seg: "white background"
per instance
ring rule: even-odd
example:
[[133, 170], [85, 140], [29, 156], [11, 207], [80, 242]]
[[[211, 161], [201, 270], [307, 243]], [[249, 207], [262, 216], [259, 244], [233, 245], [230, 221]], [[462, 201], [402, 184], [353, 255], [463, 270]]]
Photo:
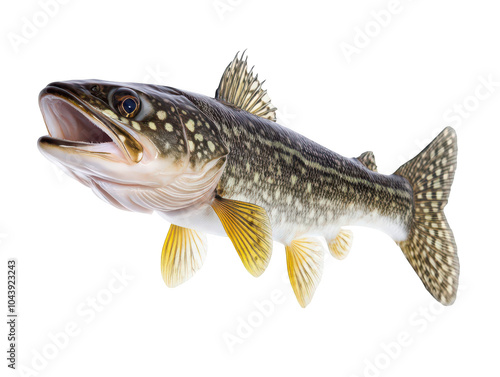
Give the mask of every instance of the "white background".
[[[500, 10], [492, 0], [461, 1], [401, 0], [394, 15], [377, 29], [374, 13], [389, 9], [389, 1], [266, 1], [262, 0], [146, 1], [69, 1], [44, 18], [39, 1], [5, 2], [0, 17], [2, 31], [1, 88], [0, 285], [2, 313], [6, 311], [6, 260], [18, 258], [19, 337], [17, 362], [43, 376], [190, 376], [201, 375], [234, 376], [422, 376], [491, 375], [498, 372], [499, 332], [498, 159], [500, 112]], [[278, 108], [279, 122], [348, 157], [373, 149], [381, 172], [390, 173], [424, 147], [445, 125], [456, 127], [459, 140], [458, 170], [446, 213], [457, 240], [461, 265], [461, 291], [454, 306], [443, 308], [431, 298], [395, 243], [387, 236], [374, 230], [355, 228], [355, 244], [347, 259], [339, 262], [327, 255], [323, 278], [311, 304], [304, 310], [297, 303], [286, 277], [285, 248], [276, 243], [272, 260], [265, 274], [256, 280], [245, 271], [228, 238], [210, 236], [208, 258], [196, 277], [177, 289], [166, 288], [160, 274], [160, 252], [169, 224], [158, 217], [120, 211], [100, 201], [90, 190], [63, 175], [37, 151], [36, 140], [46, 132], [36, 99], [40, 90], [51, 81], [98, 78], [106, 80], [159, 83], [213, 96], [222, 72], [237, 51], [245, 49]], [[356, 34], [367, 28], [372, 35], [367, 43], [348, 59], [340, 46], [355, 45]], [[109, 297], [107, 287], [123, 269], [134, 278]], [[89, 310], [87, 299], [94, 297], [111, 301], [98, 312]], [[39, 28], [29, 36], [22, 25], [36, 17]], [[66, 340], [61, 334], [69, 323], [78, 334]], [[0, 331], [1, 354], [5, 355], [7, 326]], [[467, 114], [456, 115], [454, 103], [467, 106]], [[242, 341], [230, 348], [226, 338], [232, 335]], [[26, 39], [16, 48], [11, 41], [16, 35]], [[10, 372], [2, 356], [0, 375]], [[410, 339], [395, 347], [401, 332]], [[270, 309], [269, 300], [277, 295], [282, 298]], [[498, 82], [488, 90], [481, 81]], [[59, 333], [59, 349], [51, 338]], [[265, 315], [258, 313], [261, 304], [267, 307]], [[52, 358], [43, 364], [39, 354]]]

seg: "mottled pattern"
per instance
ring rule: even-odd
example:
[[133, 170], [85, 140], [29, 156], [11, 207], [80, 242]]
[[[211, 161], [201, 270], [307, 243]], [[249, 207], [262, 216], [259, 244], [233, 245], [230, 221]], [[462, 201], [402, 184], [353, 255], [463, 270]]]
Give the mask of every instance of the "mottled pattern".
[[340, 218], [346, 218], [347, 222], [353, 214], [360, 213], [366, 214], [373, 213], [393, 219], [403, 224], [410, 224], [413, 204], [412, 190], [407, 180], [399, 176], [379, 174], [368, 169], [355, 158], [345, 158], [298, 134], [271, 121], [254, 116], [244, 111], [229, 108], [212, 99], [197, 95], [187, 94], [192, 101], [213, 118], [217, 120], [222, 138], [230, 150], [225, 171], [218, 186], [220, 195], [224, 197], [250, 201], [263, 207], [267, 210], [273, 224], [284, 222], [305, 224], [314, 229], [325, 226]]
[[407, 241], [399, 243], [408, 260], [429, 292], [442, 304], [449, 305], [454, 302], [458, 288], [459, 264], [456, 245], [453, 234], [442, 211], [447, 203], [450, 190], [455, 174], [457, 152], [456, 135], [455, 131], [448, 127], [426, 148], [416, 157], [398, 169], [396, 173], [409, 179], [413, 185], [415, 200], [415, 215]]
[[[62, 118], [64, 127], [56, 128], [62, 122], [52, 122], [52, 128], [58, 137], [70, 136], [66, 146], [101, 147], [120, 148], [128, 154], [128, 159], [115, 159], [112, 163], [126, 165], [116, 169], [107, 169], [102, 178], [95, 167], [116, 165], [95, 165], [91, 175], [74, 176], [92, 185], [100, 196], [121, 208], [158, 212], [186, 226], [173, 225], [165, 243], [162, 256], [162, 273], [167, 284], [174, 286], [188, 279], [202, 264], [206, 249], [204, 236], [187, 228], [209, 231], [218, 227], [223, 228], [235, 246], [246, 268], [256, 277], [265, 270], [271, 255], [272, 237], [285, 244], [289, 276], [295, 293], [302, 307], [310, 301], [321, 277], [323, 254], [320, 244], [308, 236], [317, 235], [325, 237], [334, 256], [342, 260], [347, 254], [352, 242], [352, 232], [340, 229], [344, 225], [361, 225], [374, 226], [388, 233], [398, 244], [430, 293], [443, 304], [451, 304], [456, 297], [459, 269], [455, 242], [443, 212], [446, 205], [456, 166], [456, 134], [451, 128], [445, 129], [426, 149], [391, 175], [378, 174], [373, 152], [366, 152], [356, 158], [346, 158], [274, 122], [275, 110], [262, 86], [244, 61], [237, 56], [225, 71], [215, 99], [162, 86], [137, 84], [123, 84], [100, 81], [74, 81], [49, 85], [42, 93], [61, 97], [79, 111], [79, 117], [62, 105], [49, 115]], [[118, 91], [139, 105], [132, 115], [124, 112]], [[87, 126], [78, 133], [74, 130], [82, 120], [82, 115], [94, 118], [94, 128]], [[134, 185], [120, 185], [135, 178]]]
[[[71, 81], [49, 84], [65, 90], [79, 101], [89, 107], [88, 111], [108, 119], [107, 125], [115, 131], [127, 131], [120, 139], [124, 143], [134, 139], [128, 135], [138, 135], [150, 141], [156, 149], [159, 157], [170, 157], [179, 164], [185, 164], [187, 159], [192, 167], [203, 166], [208, 162], [221, 157], [227, 154], [227, 149], [219, 137], [217, 128], [211, 119], [202, 113], [186, 98], [177, 89], [161, 86], [129, 83], [125, 84], [97, 80], [93, 81]], [[137, 115], [132, 118], [127, 118], [121, 115], [113, 105], [113, 97], [115, 92], [123, 87], [134, 91], [140, 99], [141, 108]]]
[[[167, 87], [129, 83], [124, 84], [101, 81], [71, 81], [57, 84], [90, 107], [89, 111], [109, 119], [109, 127], [124, 132], [120, 140], [125, 143], [136, 140], [151, 142], [157, 152], [157, 158], [168, 158], [180, 167], [187, 166], [193, 171], [199, 171], [209, 162], [227, 156], [225, 169], [218, 186], [219, 193], [222, 197], [251, 202], [266, 209], [272, 224], [300, 224], [304, 229], [294, 236], [298, 237], [308, 229], [314, 232], [339, 221], [347, 225], [356, 216], [381, 216], [404, 227], [410, 223], [413, 198], [411, 188], [408, 181], [398, 176], [389, 176], [376, 173], [363, 165], [368, 164], [373, 169], [374, 161], [371, 155], [360, 156], [364, 163], [355, 158], [345, 158], [300, 135], [270, 120], [259, 117], [211, 98]], [[135, 92], [141, 101], [141, 110], [132, 118], [123, 117], [113, 106], [114, 93], [123, 88]], [[246, 73], [246, 63], [243, 68]]]

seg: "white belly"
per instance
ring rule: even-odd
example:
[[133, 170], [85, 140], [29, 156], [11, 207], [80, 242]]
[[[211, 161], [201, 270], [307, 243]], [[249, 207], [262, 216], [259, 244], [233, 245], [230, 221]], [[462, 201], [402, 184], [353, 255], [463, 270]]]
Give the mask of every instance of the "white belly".
[[[120, 208], [134, 211], [147, 212], [155, 211], [168, 221], [176, 225], [213, 235], [225, 236], [226, 232], [216, 214], [209, 204], [213, 200], [213, 195], [210, 191], [201, 193], [194, 201], [191, 197], [188, 203], [177, 200], [172, 200], [167, 190], [135, 189], [106, 184], [100, 184], [93, 187], [100, 197]], [[292, 223], [287, 216], [282, 216], [276, 209], [268, 211], [272, 229], [272, 235], [274, 240], [288, 246], [293, 240], [305, 237], [324, 237], [327, 241], [335, 238], [342, 226], [353, 225], [365, 226], [381, 230], [389, 235], [396, 241], [404, 241], [407, 237], [407, 232], [401, 221], [381, 216], [375, 212], [367, 213], [355, 211], [347, 216], [337, 217], [322, 215], [320, 219], [312, 225], [301, 218], [295, 218]], [[243, 198], [237, 198], [237, 200], [250, 201]]]
[[[288, 245], [295, 239], [306, 237], [323, 237], [327, 240], [335, 238], [342, 226], [355, 225], [371, 227], [382, 231], [386, 233], [396, 241], [406, 240], [407, 232], [404, 227], [398, 221], [381, 216], [375, 213], [368, 214], [358, 213], [353, 213], [352, 216], [333, 219], [323, 224], [311, 225], [306, 225], [300, 222], [299, 218], [295, 223], [284, 221], [284, 217], [277, 216], [274, 212], [270, 217], [273, 239], [283, 244]], [[225, 231], [220, 221], [214, 211], [208, 204], [200, 208], [178, 212], [160, 212], [161, 216], [171, 223], [187, 228], [193, 229], [210, 234], [222, 236], [226, 235]]]

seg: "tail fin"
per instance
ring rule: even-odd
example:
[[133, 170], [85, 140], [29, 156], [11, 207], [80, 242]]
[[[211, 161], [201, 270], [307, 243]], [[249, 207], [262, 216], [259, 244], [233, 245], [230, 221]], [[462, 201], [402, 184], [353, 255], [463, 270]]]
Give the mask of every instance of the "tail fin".
[[413, 222], [407, 240], [398, 243], [409, 262], [420, 278], [428, 291], [443, 305], [451, 305], [455, 300], [458, 286], [459, 270], [459, 262], [454, 237], [445, 217], [443, 210], [447, 203], [456, 168], [457, 150], [457, 141], [456, 134], [453, 128], [447, 127], [417, 156], [400, 167], [394, 174], [399, 175], [407, 179], [412, 185], [414, 197], [414, 207]]

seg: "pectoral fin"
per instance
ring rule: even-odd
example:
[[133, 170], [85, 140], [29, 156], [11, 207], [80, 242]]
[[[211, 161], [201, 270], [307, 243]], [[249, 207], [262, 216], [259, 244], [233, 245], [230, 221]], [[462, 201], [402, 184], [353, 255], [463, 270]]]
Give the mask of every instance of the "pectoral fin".
[[207, 246], [206, 236], [202, 233], [172, 224], [170, 228], [163, 246], [161, 261], [161, 268], [162, 276], [167, 286], [174, 287], [186, 281], [193, 276], [196, 271], [200, 269], [206, 256]]
[[266, 268], [270, 260], [272, 249], [272, 233], [269, 219], [265, 210], [257, 205], [243, 202], [216, 197], [212, 205], [212, 207], [220, 220], [225, 230], [227, 235], [231, 240], [239, 255], [246, 269], [254, 276], [260, 276]]
[[324, 255], [324, 249], [320, 242], [311, 238], [296, 239], [288, 246], [286, 246], [286, 251], [287, 267], [290, 281], [298, 302], [302, 307], [306, 307], [310, 302], [320, 281], [322, 275]]
[[340, 260], [345, 258], [348, 254], [352, 245], [353, 239], [353, 233], [351, 230], [343, 229], [337, 234], [335, 239], [328, 241], [328, 247], [330, 252], [335, 258]]

